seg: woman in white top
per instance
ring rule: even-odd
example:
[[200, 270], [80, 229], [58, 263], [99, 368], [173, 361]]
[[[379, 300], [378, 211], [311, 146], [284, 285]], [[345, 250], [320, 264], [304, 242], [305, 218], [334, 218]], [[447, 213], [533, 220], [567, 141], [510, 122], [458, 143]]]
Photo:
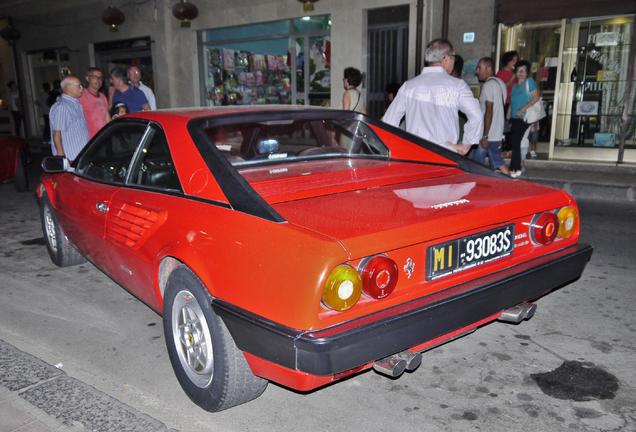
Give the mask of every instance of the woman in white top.
[[360, 84], [362, 80], [362, 74], [357, 68], [349, 67], [344, 70], [343, 84], [345, 91], [343, 95], [342, 106], [343, 110], [349, 110], [358, 112], [366, 115], [366, 104], [361, 92], [357, 88]]

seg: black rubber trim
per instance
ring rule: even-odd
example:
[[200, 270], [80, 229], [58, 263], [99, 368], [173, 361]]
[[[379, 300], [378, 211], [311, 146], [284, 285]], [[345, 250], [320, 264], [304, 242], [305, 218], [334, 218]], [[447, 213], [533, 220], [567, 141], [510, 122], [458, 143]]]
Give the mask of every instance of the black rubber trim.
[[[203, 132], [208, 128], [223, 124], [227, 124], [228, 120], [224, 115], [219, 117], [196, 119], [188, 122], [188, 129], [197, 149], [227, 198], [233, 209], [258, 217], [275, 222], [285, 222], [284, 218], [277, 213], [250, 185], [221, 153], [208, 136]], [[239, 118], [244, 122], [251, 121], [242, 114]], [[235, 114], [228, 117], [237, 117]]]
[[223, 319], [239, 348], [262, 358], [289, 368], [316, 375], [331, 375], [377, 360], [470, 325], [505, 309], [524, 302], [534, 300], [579, 278], [593, 252], [592, 246], [579, 244], [467, 283], [394, 307], [397, 312], [384, 311], [321, 331], [309, 332], [282, 326], [217, 299], [213, 300], [212, 305], [216, 313]]
[[156, 193], [194, 201], [201, 202], [224, 208], [231, 209], [230, 204], [220, 201], [185, 194], [179, 191], [148, 187], [143, 185], [113, 183], [100, 180], [77, 174], [76, 172], [64, 172], [62, 173], [48, 174], [51, 175], [61, 175], [68, 174], [96, 183], [111, 186], [118, 189], [132, 189], [150, 193]]

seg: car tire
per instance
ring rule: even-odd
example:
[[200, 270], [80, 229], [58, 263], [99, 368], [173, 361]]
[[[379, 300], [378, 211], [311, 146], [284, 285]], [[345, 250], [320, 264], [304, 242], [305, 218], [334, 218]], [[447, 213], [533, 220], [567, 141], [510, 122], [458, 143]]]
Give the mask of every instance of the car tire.
[[48, 198], [44, 195], [40, 201], [40, 211], [42, 228], [45, 239], [48, 252], [53, 263], [60, 267], [64, 267], [81, 264], [86, 262], [86, 260], [73, 245], [66, 236], [62, 228], [58, 222], [54, 211]]
[[213, 310], [211, 306], [212, 299], [199, 279], [185, 266], [181, 265], [172, 271], [167, 281], [164, 299], [163, 321], [167, 350], [176, 376], [181, 386], [190, 399], [202, 408], [211, 412], [217, 412], [253, 400], [263, 393], [267, 385], [268, 381], [254, 375], [246, 361], [242, 352], [238, 348], [223, 321]]
[[21, 192], [27, 191], [29, 187], [28, 174], [25, 151], [21, 150], [19, 154], [16, 166], [16, 170], [15, 175], [14, 184], [16, 191]]

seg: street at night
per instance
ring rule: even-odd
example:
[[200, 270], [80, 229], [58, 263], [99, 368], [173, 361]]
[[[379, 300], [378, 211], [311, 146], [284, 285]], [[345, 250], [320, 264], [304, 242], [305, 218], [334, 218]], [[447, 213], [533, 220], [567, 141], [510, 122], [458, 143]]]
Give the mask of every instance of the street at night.
[[30, 407], [46, 430], [123, 430], [124, 418], [127, 430], [235, 431], [354, 430], [484, 430], [495, 431], [520, 430], [636, 430], [636, 320], [630, 306], [636, 302], [634, 256], [636, 208], [633, 203], [581, 200], [582, 241], [592, 244], [596, 250], [581, 279], [538, 301], [536, 317], [517, 325], [496, 322], [462, 338], [425, 353], [420, 368], [394, 381], [370, 371], [311, 393], [302, 394], [271, 384], [258, 400], [220, 413], [206, 413], [191, 402], [179, 388], [167, 356], [160, 317], [89, 264], [64, 269], [53, 266], [44, 246], [37, 203], [32, 194], [15, 192], [9, 184], [0, 186], [1, 207], [0, 223], [3, 241], [1, 257], [0, 351], [3, 370], [19, 369], [22, 377], [31, 377], [33, 381], [12, 391], [6, 377], [0, 383], [0, 424], [10, 424], [12, 406]]

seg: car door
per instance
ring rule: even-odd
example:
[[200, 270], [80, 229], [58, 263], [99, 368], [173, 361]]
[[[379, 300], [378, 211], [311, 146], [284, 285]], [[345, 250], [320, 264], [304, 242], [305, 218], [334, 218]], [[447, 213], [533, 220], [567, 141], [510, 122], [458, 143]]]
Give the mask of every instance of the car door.
[[117, 281], [152, 307], [157, 307], [157, 298], [152, 290], [153, 280], [154, 259], [158, 256], [160, 248], [164, 247], [174, 233], [166, 233], [165, 225], [173, 208], [188, 201], [178, 197], [182, 194], [182, 188], [178, 178], [165, 134], [157, 124], [150, 124], [148, 131], [132, 165], [124, 187], [120, 188], [112, 198], [106, 225], [105, 237], [110, 252], [109, 261], [110, 274]]
[[110, 208], [111, 199], [120, 186], [124, 184], [133, 156], [147, 129], [147, 122], [123, 120], [108, 125], [87, 147], [81, 154], [76, 165], [74, 175], [61, 176], [56, 187], [57, 210], [62, 216], [60, 220], [67, 235], [84, 255], [101, 268], [109, 253], [104, 246], [104, 234], [106, 217]]

